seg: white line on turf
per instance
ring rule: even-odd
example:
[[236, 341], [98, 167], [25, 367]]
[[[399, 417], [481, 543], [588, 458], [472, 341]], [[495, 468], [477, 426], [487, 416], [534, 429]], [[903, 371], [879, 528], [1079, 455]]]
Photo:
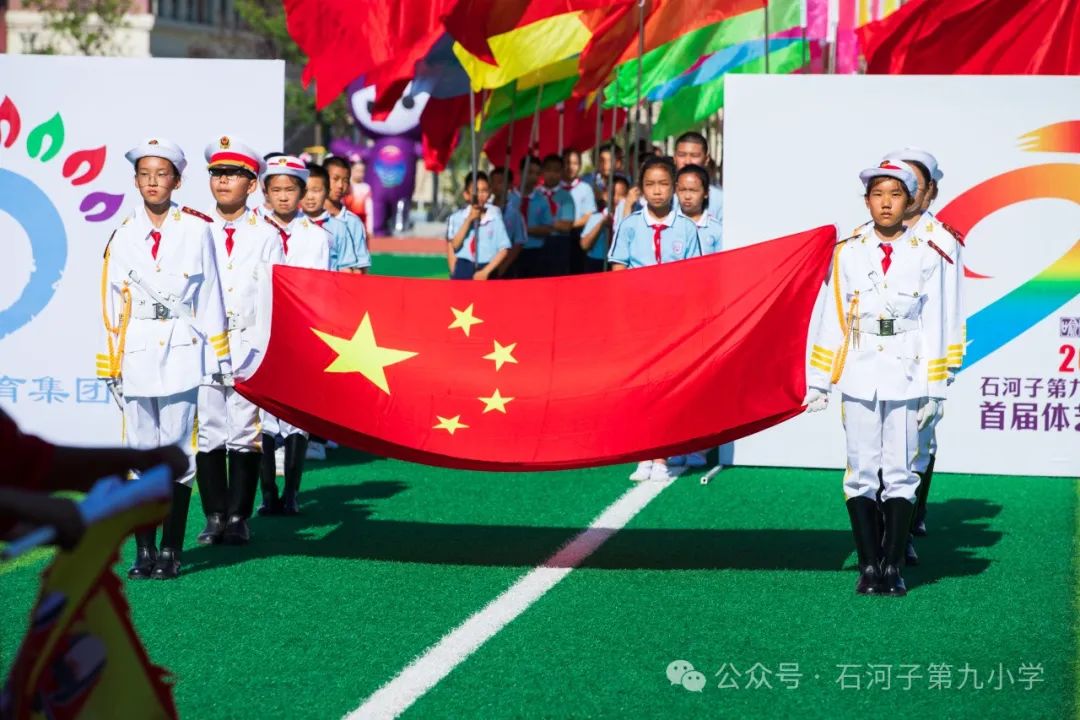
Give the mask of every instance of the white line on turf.
[[634, 486], [606, 509], [585, 529], [540, 566], [536, 567], [487, 605], [441, 639], [367, 699], [361, 706], [346, 716], [347, 720], [396, 717], [406, 710], [481, 646], [534, 603], [600, 547], [674, 481], [644, 482]]

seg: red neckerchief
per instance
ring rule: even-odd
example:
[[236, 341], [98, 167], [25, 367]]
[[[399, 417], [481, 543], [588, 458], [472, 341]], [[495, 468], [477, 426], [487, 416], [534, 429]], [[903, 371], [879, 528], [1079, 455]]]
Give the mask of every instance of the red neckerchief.
[[278, 232], [281, 238], [283, 247], [283, 251], [286, 256], [288, 253], [288, 241], [291, 236], [290, 234], [268, 215], [263, 215], [264, 219], [274, 227]]
[[554, 198], [555, 190], [549, 189], [545, 186], [540, 186], [540, 191], [546, 198], [548, 202], [549, 208], [553, 217], [557, 215], [558, 209], [558, 204]]

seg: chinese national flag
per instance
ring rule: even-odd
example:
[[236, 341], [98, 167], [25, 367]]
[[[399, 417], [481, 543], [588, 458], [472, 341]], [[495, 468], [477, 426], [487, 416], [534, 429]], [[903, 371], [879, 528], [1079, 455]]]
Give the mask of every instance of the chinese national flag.
[[275, 266], [270, 340], [260, 366], [238, 388], [247, 398], [291, 423], [347, 445], [381, 455], [440, 466], [484, 470], [538, 470], [580, 467], [665, 456], [705, 448], [746, 436], [798, 414], [805, 391], [806, 338], [812, 311], [836, 242], [834, 227], [827, 227], [711, 256], [620, 273], [519, 281], [447, 281], [363, 276]]

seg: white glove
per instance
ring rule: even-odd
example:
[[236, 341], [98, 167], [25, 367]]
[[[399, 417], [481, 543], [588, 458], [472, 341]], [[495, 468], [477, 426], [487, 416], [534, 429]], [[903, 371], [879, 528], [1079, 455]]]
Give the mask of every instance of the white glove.
[[917, 423], [919, 432], [924, 430], [934, 419], [937, 416], [942, 404], [941, 400], [934, 398], [928, 398], [919, 407], [917, 413]]
[[806, 407], [806, 412], [813, 413], [821, 411], [827, 408], [828, 402], [828, 394], [817, 388], [809, 388], [802, 404]]

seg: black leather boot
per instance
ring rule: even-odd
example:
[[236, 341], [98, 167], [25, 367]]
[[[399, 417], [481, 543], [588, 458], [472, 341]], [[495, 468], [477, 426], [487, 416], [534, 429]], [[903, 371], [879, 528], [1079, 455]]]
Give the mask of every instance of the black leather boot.
[[852, 528], [858, 560], [859, 576], [856, 587], [857, 593], [866, 595], [877, 594], [881, 591], [879, 511], [875, 499], [860, 496], [849, 499], [846, 503]]
[[250, 539], [250, 532], [247, 521], [252, 515], [254, 502], [262, 459], [262, 453], [230, 451], [229, 455], [229, 493], [228, 522], [224, 534], [225, 542], [231, 544], [246, 544]]
[[298, 495], [301, 483], [308, 440], [303, 434], [295, 433], [285, 438], [285, 447], [284, 490], [282, 496], [282, 507], [284, 515], [299, 515]]
[[176, 579], [180, 573], [180, 557], [183, 544], [191, 495], [191, 487], [175, 482], [173, 490], [173, 495], [169, 513], [163, 526], [161, 548], [151, 576], [155, 579]]
[[936, 459], [936, 455], [931, 455], [926, 471], [919, 474], [920, 478], [920, 482], [918, 492], [918, 503], [915, 510], [913, 521], [912, 534], [916, 536], [923, 536], [927, 535], [926, 521], [927, 507], [927, 503]]
[[261, 516], [283, 514], [276, 481], [276, 469], [275, 458], [276, 440], [274, 436], [264, 433], [262, 437], [262, 448], [261, 461], [259, 473], [262, 502], [257, 512]]
[[228, 501], [226, 478], [226, 449], [220, 448], [209, 452], [198, 452], [195, 457], [196, 471], [196, 480], [198, 485], [202, 507], [206, 518], [206, 526], [196, 539], [199, 545], [210, 545], [220, 543], [225, 530]]
[[135, 533], [136, 545], [136, 554], [134, 562], [128, 572], [128, 579], [150, 579], [157, 558], [156, 539], [156, 527], [144, 530], [140, 530]]
[[892, 498], [883, 503], [886, 524], [882, 578], [882, 594], [890, 596], [905, 596], [908, 590], [901, 574], [913, 514], [915, 506], [912, 502], [902, 498]]

